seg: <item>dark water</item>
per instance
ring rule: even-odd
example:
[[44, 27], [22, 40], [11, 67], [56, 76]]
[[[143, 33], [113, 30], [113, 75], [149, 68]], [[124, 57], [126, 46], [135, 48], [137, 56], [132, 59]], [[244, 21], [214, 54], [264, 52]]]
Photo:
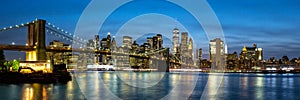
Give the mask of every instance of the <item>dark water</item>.
[[73, 100], [90, 99], [94, 100], [111, 99], [115, 100], [118, 99], [128, 99], [132, 100], [137, 99], [172, 99], [170, 100], [179, 99], [181, 100], [186, 99], [190, 99], [194, 100], [201, 99], [226, 100], [243, 100], [252, 99], [259, 100], [263, 99], [276, 100], [291, 100], [300, 99], [300, 74], [221, 74], [223, 73], [216, 74], [194, 73], [162, 73], [154, 72], [150, 73], [120, 72], [82, 72], [78, 73], [73, 73], [73, 81], [66, 84], [0, 84], [0, 100], [17, 100], [21, 99], [26, 100], [66, 100], [64, 99]]

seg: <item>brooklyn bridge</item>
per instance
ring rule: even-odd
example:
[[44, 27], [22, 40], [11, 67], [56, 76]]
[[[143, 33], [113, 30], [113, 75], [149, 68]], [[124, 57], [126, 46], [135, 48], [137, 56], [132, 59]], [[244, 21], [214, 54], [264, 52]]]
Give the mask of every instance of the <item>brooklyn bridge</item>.
[[[148, 52], [136, 53], [120, 52], [120, 50], [107, 49], [91, 48], [93, 49], [87, 48], [88, 40], [82, 38], [66, 31], [50, 23], [45, 20], [39, 19], [34, 20], [34, 21], [23, 24], [12, 26], [6, 28], [0, 29], [0, 33], [5, 32], [11, 30], [16, 30], [20, 28], [27, 28], [27, 36], [26, 44], [23, 45], [11, 43], [12, 44], [0, 44], [0, 50], [5, 50], [25, 52], [26, 54], [26, 60], [22, 62], [42, 62], [55, 64], [57, 62], [53, 61], [53, 55], [60, 53], [66, 53], [70, 56], [79, 55], [76, 60], [82, 60], [82, 63], [78, 63], [80, 61], [72, 61], [78, 64], [75, 64], [76, 68], [83, 68], [88, 64], [92, 64], [96, 63], [101, 64], [108, 64], [113, 65], [117, 67], [128, 67], [140, 69], [147, 69], [152, 68], [157, 69], [161, 71], [169, 71], [170, 67], [173, 68], [180, 68], [180, 66], [187, 66], [182, 63], [178, 57], [174, 56], [169, 53], [169, 48], [157, 48]], [[52, 35], [58, 38], [54, 40], [67, 41], [73, 44], [66, 47], [64, 46], [57, 47], [52, 45], [47, 46], [46, 43], [47, 35]], [[121, 63], [128, 63], [126, 64], [119, 64]], [[60, 62], [63, 63], [68, 63], [66, 62]]]

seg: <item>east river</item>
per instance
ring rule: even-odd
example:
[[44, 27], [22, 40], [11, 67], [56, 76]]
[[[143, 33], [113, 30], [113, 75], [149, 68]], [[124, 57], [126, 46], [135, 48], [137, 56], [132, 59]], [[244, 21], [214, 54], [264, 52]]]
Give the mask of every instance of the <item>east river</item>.
[[262, 99], [277, 100], [275, 99], [283, 100], [300, 100], [300, 74], [256, 74], [234, 73], [213, 73], [183, 72], [172, 72], [168, 73], [152, 72], [103, 72], [92, 71], [88, 72], [72, 72], [73, 80], [65, 84], [40, 84], [36, 83], [32, 84], [0, 84], [0, 100], [17, 100], [21, 99], [26, 100], [81, 100], [83, 99], [98, 100], [108, 99], [113, 100], [121, 99], [130, 100], [144, 99], [157, 100], [157, 99], [182, 100], [188, 99], [195, 100], [201, 99], [226, 100], [244, 100], [253, 99], [258, 100]]

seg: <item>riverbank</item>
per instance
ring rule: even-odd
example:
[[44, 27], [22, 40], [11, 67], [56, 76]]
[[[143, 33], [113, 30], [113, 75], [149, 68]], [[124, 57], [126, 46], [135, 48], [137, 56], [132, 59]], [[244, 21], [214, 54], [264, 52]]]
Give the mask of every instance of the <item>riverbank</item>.
[[36, 73], [24, 74], [16, 72], [7, 72], [5, 73], [0, 73], [0, 83], [16, 84], [23, 83], [42, 83], [46, 84], [55, 83], [66, 83], [71, 80], [72, 80], [71, 76], [69, 72], [61, 73]]

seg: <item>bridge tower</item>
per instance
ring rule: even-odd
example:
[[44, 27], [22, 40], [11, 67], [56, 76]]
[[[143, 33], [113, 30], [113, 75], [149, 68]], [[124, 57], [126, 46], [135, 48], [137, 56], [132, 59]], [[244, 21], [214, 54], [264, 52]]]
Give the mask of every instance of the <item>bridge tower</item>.
[[26, 45], [35, 49], [34, 51], [27, 51], [26, 54], [26, 61], [45, 61], [46, 59], [46, 53], [45, 36], [45, 27], [46, 21], [44, 20], [39, 19], [33, 22], [34, 23], [29, 23], [28, 26], [27, 43]]

